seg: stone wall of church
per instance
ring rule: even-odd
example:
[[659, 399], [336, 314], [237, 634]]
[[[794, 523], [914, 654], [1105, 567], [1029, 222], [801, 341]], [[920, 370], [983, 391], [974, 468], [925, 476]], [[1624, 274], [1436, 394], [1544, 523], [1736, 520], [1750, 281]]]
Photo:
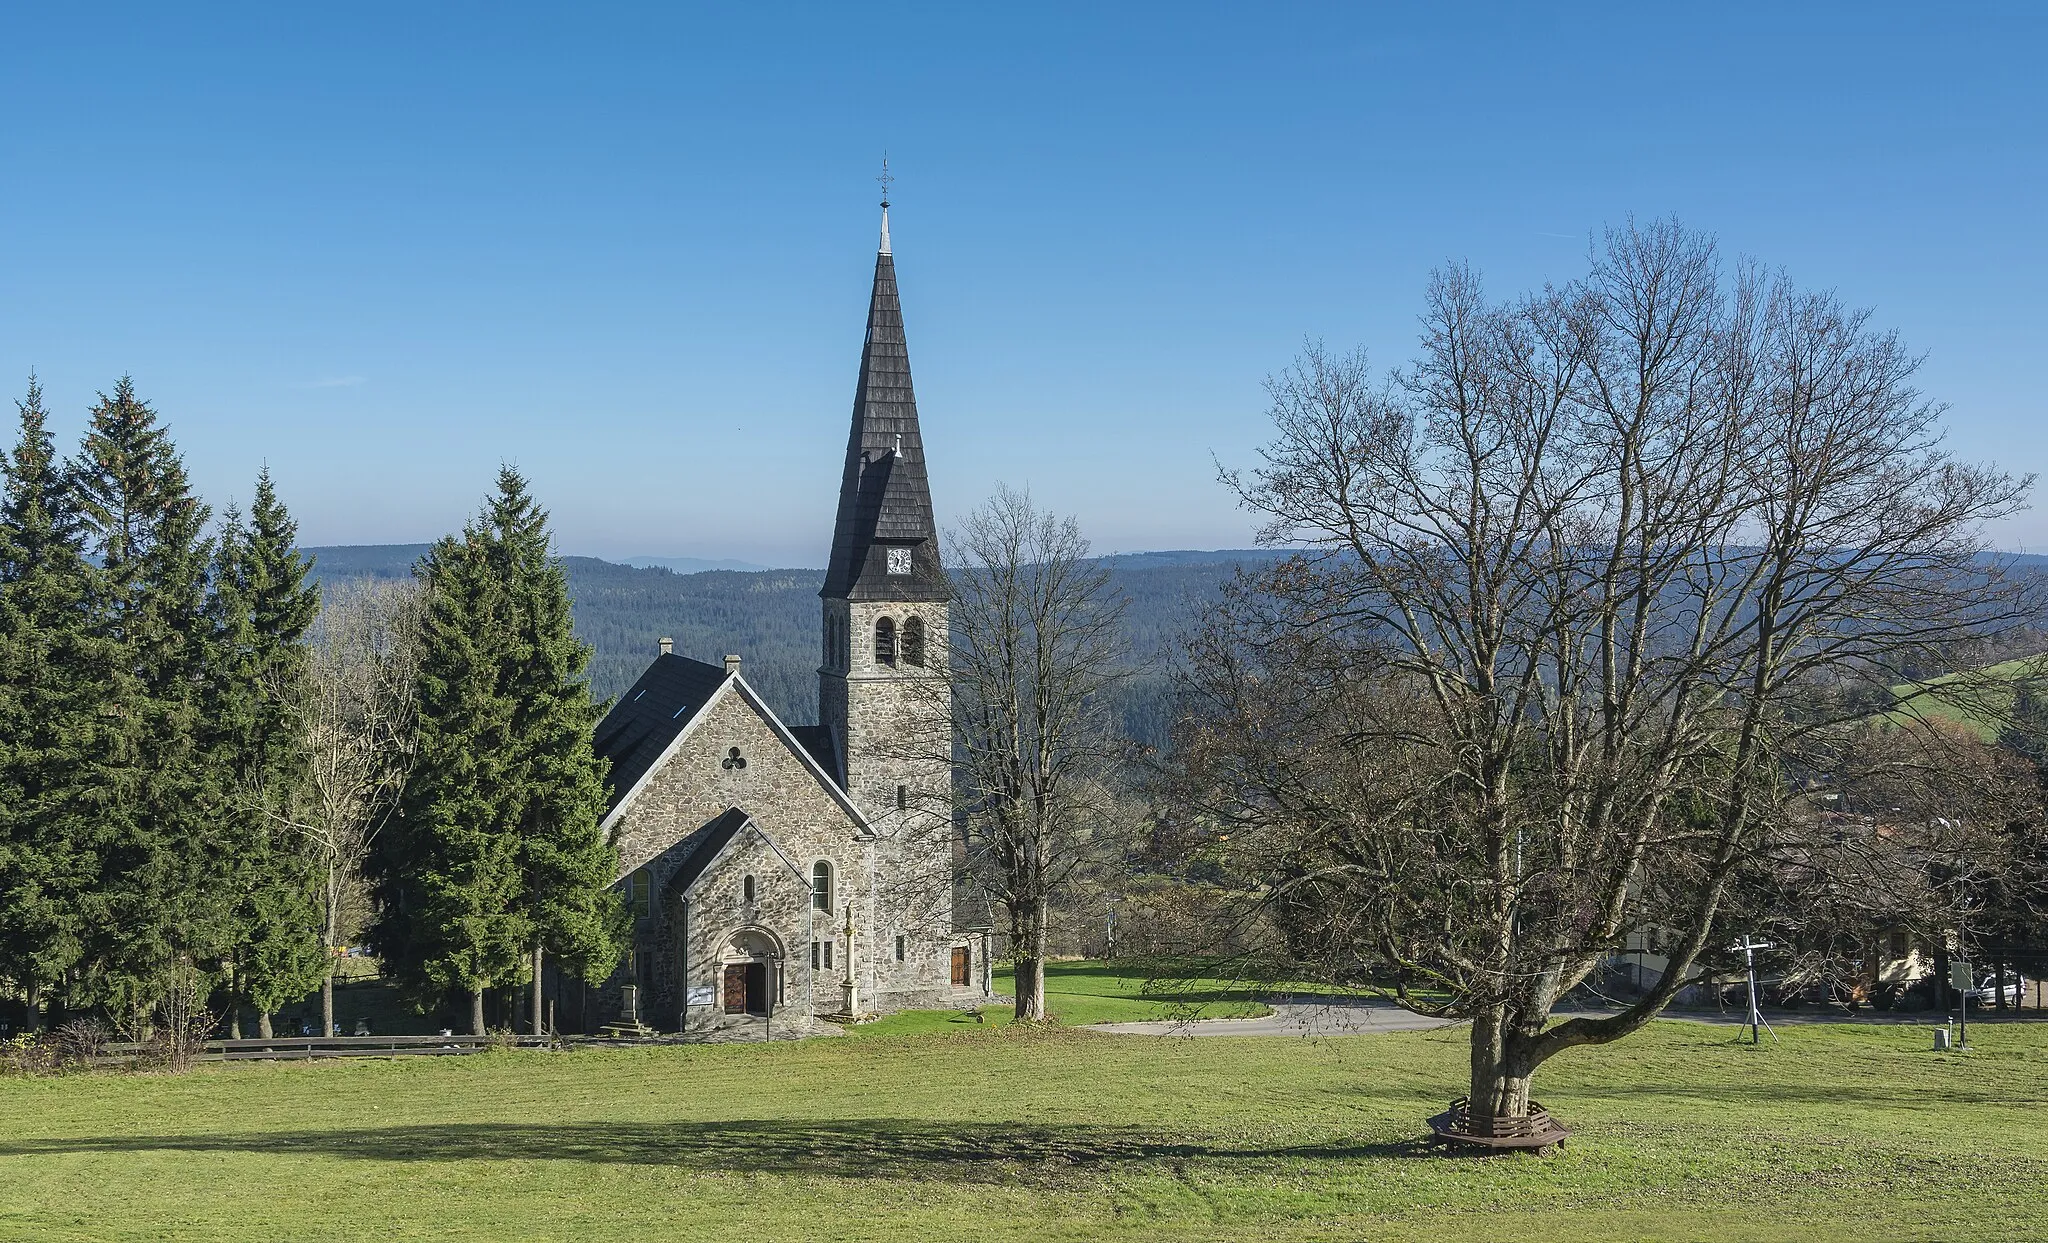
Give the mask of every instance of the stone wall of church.
[[[941, 919], [913, 917], [931, 884], [913, 872], [925, 855], [900, 849], [901, 824], [877, 826], [885, 835], [871, 838], [755, 707], [730, 683], [628, 805], [617, 823], [622, 885], [630, 896], [643, 869], [649, 902], [636, 931], [637, 954], [631, 968], [642, 986], [642, 1020], [671, 1031], [689, 1002], [694, 1026], [720, 1023], [721, 967], [739, 941], [773, 938], [776, 1008], [823, 1014], [840, 1010], [846, 960], [845, 905], [854, 907], [853, 964], [864, 1010], [953, 1004], [947, 971], [951, 942], [949, 908]], [[668, 883], [692, 852], [691, 836], [731, 807], [741, 808], [781, 846], [786, 860], [749, 831], [733, 842], [725, 860], [696, 879], [687, 908]], [[812, 909], [812, 870], [821, 859], [832, 867], [831, 915]], [[822, 946], [814, 959], [812, 941], [833, 941], [832, 969], [824, 968]], [[745, 877], [755, 877], [755, 902], [744, 900]], [[905, 937], [903, 959], [895, 957], [897, 936]]]

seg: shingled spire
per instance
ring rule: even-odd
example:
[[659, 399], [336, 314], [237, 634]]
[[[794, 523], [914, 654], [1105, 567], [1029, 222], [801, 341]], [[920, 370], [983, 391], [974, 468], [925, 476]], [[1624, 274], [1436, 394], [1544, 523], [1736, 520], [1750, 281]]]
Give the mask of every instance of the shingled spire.
[[821, 595], [831, 600], [930, 601], [946, 599], [946, 585], [941, 563], [888, 230], [886, 192], [882, 205], [882, 227], [829, 567]]

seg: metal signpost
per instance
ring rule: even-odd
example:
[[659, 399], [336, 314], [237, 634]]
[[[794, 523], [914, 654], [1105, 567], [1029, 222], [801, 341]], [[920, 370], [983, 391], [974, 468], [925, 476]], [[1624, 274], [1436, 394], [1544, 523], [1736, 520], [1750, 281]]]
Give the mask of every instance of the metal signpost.
[[1757, 983], [1753, 956], [1755, 951], [1771, 948], [1771, 943], [1755, 941], [1745, 935], [1742, 941], [1729, 948], [1744, 952], [1748, 998], [1748, 1024], [1752, 1030], [1752, 1044], [1760, 1044], [1760, 1031], [1770, 1027], [1762, 1018], [1758, 1001]]
[[1970, 993], [1974, 983], [1972, 965], [1959, 957], [1951, 960], [1949, 985], [1958, 991], [1960, 1020], [1956, 1047], [1958, 1051], [1967, 1051], [1967, 1015]]

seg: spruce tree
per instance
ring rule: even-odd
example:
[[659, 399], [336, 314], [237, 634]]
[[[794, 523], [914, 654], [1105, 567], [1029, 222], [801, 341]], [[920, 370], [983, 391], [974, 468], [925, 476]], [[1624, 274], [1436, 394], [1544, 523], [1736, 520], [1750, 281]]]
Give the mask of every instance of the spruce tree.
[[604, 767], [590, 739], [598, 716], [584, 676], [590, 652], [573, 636], [566, 580], [551, 550], [546, 518], [516, 471], [501, 470], [497, 494], [462, 536], [438, 543], [419, 568], [427, 592], [418, 696], [419, 747], [396, 822], [383, 838], [378, 861], [380, 913], [374, 944], [421, 995], [442, 988], [471, 994], [473, 1027], [482, 1031], [482, 991], [521, 980], [535, 985], [532, 1020], [540, 1025], [538, 968], [547, 954], [584, 979], [609, 975], [623, 949], [624, 913], [610, 888], [616, 877], [616, 851], [598, 830], [605, 804]]
[[97, 1000], [132, 1028], [142, 1026], [168, 972], [181, 962], [212, 971], [224, 961], [233, 942], [234, 894], [216, 882], [221, 865], [237, 853], [227, 787], [200, 735], [207, 680], [216, 662], [215, 631], [206, 600], [211, 557], [207, 509], [193, 493], [168, 433], [125, 375], [90, 411], [90, 425], [74, 470], [90, 555], [99, 563], [92, 619], [96, 634], [118, 646], [120, 668], [102, 708], [121, 732], [104, 807], [99, 881], [87, 912], [95, 942], [87, 983]]
[[448, 992], [468, 994], [472, 1032], [484, 1034], [483, 996], [488, 989], [517, 978], [530, 934], [530, 923], [519, 909], [518, 841], [506, 822], [504, 790], [515, 777], [511, 704], [501, 685], [499, 648], [509, 635], [505, 592], [495, 573], [488, 529], [481, 521], [436, 544], [418, 568], [425, 590], [417, 703], [418, 737], [414, 763], [395, 820], [380, 838], [374, 866], [380, 912], [370, 940], [389, 972], [419, 1005]]
[[552, 556], [546, 513], [532, 500], [523, 477], [505, 467], [491, 509], [491, 527], [511, 601], [512, 640], [503, 646], [505, 683], [514, 709], [512, 729], [517, 755], [514, 779], [506, 787], [508, 818], [519, 838], [521, 903], [532, 926], [530, 1020], [534, 1034], [543, 1033], [542, 967], [545, 956], [555, 957], [570, 973], [584, 979], [607, 977], [618, 963], [626, 933], [626, 913], [610, 887], [618, 874], [616, 849], [598, 829], [606, 807], [606, 763], [592, 751], [593, 732], [601, 712], [589, 693], [587, 674], [590, 649], [574, 637], [567, 581], [560, 561]]
[[221, 527], [212, 591], [217, 665], [210, 685], [205, 742], [232, 793], [227, 810], [234, 833], [229, 862], [235, 877], [231, 995], [256, 1009], [262, 1035], [271, 1036], [271, 1016], [278, 1008], [311, 992], [325, 977], [327, 951], [320, 934], [319, 871], [293, 828], [310, 779], [298, 712], [308, 660], [304, 642], [319, 608], [318, 590], [306, 580], [311, 565], [295, 551], [296, 529], [266, 470], [260, 474], [248, 525], [233, 514]]
[[132, 756], [122, 730], [102, 709], [117, 679], [114, 647], [88, 625], [96, 575], [84, 554], [80, 518], [70, 480], [57, 461], [38, 383], [32, 378], [20, 410], [21, 438], [4, 464], [4, 493], [0, 493], [0, 976], [26, 995], [32, 1024], [37, 1023], [87, 957], [93, 901], [100, 874], [104, 799], [122, 786], [118, 775]]

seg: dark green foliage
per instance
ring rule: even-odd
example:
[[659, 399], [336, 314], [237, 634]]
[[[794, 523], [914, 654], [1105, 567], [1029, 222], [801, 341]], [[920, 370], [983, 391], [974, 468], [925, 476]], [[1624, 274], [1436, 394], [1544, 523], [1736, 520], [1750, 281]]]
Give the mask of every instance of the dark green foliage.
[[423, 1005], [448, 990], [473, 994], [523, 978], [536, 943], [590, 974], [608, 974], [621, 949], [620, 912], [608, 888], [615, 876], [613, 850], [596, 831], [604, 807], [603, 771], [589, 744], [597, 713], [582, 677], [588, 651], [571, 634], [564, 571], [550, 556], [545, 514], [527, 496], [524, 480], [510, 470], [501, 473], [498, 496], [461, 536], [444, 539], [419, 564], [427, 592], [418, 695], [419, 739], [416, 761], [395, 822], [382, 838], [374, 865], [381, 911], [371, 939], [387, 966]]
[[308, 765], [296, 705], [308, 665], [304, 641], [320, 606], [317, 588], [308, 583], [309, 564], [295, 550], [296, 530], [266, 471], [259, 476], [248, 525], [232, 514], [220, 533], [213, 584], [216, 658], [204, 726], [206, 748], [231, 794], [225, 807], [230, 853], [223, 863], [234, 878], [234, 942], [230, 949], [238, 996], [265, 1015], [317, 988], [325, 973], [327, 953], [320, 935], [320, 870], [292, 827], [295, 809], [307, 793]]
[[380, 912], [369, 937], [386, 970], [422, 1006], [451, 991], [476, 993], [516, 976], [530, 929], [515, 903], [518, 895], [517, 843], [504, 820], [503, 791], [511, 777], [512, 706], [499, 685], [497, 647], [508, 628], [503, 592], [490, 563], [488, 529], [481, 521], [435, 545], [419, 567], [426, 594], [421, 640], [416, 758], [397, 815], [382, 837], [373, 864]]
[[533, 942], [585, 978], [604, 978], [615, 967], [627, 935], [624, 910], [609, 889], [616, 875], [616, 852], [597, 829], [606, 808], [605, 764], [592, 750], [592, 734], [600, 714], [585, 679], [591, 651], [574, 636], [565, 570], [551, 555], [546, 513], [531, 500], [521, 476], [506, 468], [490, 513], [499, 542], [501, 580], [510, 595], [511, 640], [503, 646], [504, 681], [513, 709], [516, 769], [504, 792], [511, 823], [519, 841], [522, 902], [533, 925]]
[[217, 884], [216, 868], [236, 853], [226, 790], [200, 739], [215, 630], [205, 599], [211, 559], [207, 509], [193, 494], [167, 431], [124, 376], [111, 396], [101, 395], [75, 469], [88, 551], [98, 564], [94, 619], [100, 635], [118, 646], [122, 665], [99, 709], [116, 721], [120, 737], [103, 755], [100, 775], [108, 787], [101, 830], [101, 877], [87, 912], [96, 941], [88, 994], [125, 1020], [145, 1010], [162, 972], [178, 959], [219, 963], [233, 942], [233, 891]]
[[21, 439], [5, 463], [5, 499], [0, 501], [0, 976], [28, 993], [32, 1004], [53, 998], [90, 952], [92, 898], [101, 878], [101, 833], [111, 786], [102, 779], [130, 743], [116, 718], [102, 712], [117, 679], [116, 647], [89, 625], [96, 575], [84, 556], [80, 517], [68, 478], [56, 460], [38, 385], [32, 380], [21, 410]]

